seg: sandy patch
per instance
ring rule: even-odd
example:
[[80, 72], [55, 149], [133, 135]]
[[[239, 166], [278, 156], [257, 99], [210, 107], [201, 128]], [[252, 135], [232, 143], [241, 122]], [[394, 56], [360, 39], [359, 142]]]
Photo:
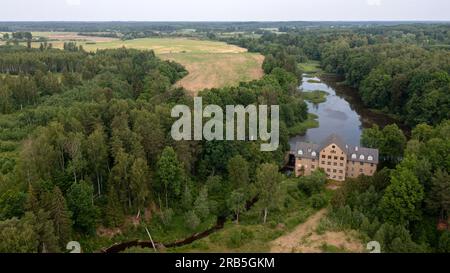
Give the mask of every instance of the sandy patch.
[[320, 235], [315, 232], [317, 226], [321, 219], [325, 216], [327, 211], [326, 209], [322, 209], [311, 217], [304, 223], [298, 226], [290, 233], [280, 237], [271, 242], [271, 248], [270, 252], [275, 253], [319, 253], [323, 252], [322, 246], [325, 244], [327, 245], [331, 245], [349, 252], [363, 252], [363, 245], [357, 240], [353, 234], [342, 232], [326, 232]]

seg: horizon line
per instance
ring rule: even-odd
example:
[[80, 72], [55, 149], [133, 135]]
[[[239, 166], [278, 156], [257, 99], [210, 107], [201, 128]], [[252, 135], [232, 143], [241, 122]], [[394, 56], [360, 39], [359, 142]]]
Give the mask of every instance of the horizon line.
[[56, 23], [60, 22], [93, 23], [109, 23], [113, 22], [122, 23], [175, 23], [183, 22], [194, 23], [212, 23], [216, 22], [225, 23], [250, 23], [254, 22], [261, 23], [276, 23], [281, 22], [285, 23], [294, 22], [310, 22], [314, 23], [319, 22], [327, 22], [331, 23], [338, 22], [380, 22], [450, 22], [450, 19], [386, 19], [373, 19], [369, 20], [365, 19], [361, 20], [349, 19], [351, 20], [0, 20], [0, 23], [37, 23], [52, 22]]

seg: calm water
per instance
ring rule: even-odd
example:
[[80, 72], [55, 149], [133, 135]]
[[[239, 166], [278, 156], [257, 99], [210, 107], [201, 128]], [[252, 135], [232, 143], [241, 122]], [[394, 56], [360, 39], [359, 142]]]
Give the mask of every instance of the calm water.
[[[360, 141], [362, 129], [372, 127], [373, 123], [383, 127], [388, 124], [397, 122], [385, 115], [372, 112], [365, 108], [360, 100], [356, 90], [343, 85], [338, 84], [339, 79], [332, 76], [325, 76], [320, 78], [303, 75], [303, 79], [298, 91], [308, 92], [318, 90], [326, 91], [329, 94], [326, 102], [317, 105], [307, 102], [310, 113], [318, 114], [319, 128], [309, 129], [305, 135], [297, 136], [290, 139], [291, 148], [294, 148], [296, 143], [301, 141], [308, 142], [320, 143], [333, 133], [338, 134], [346, 143], [354, 145], [360, 145]], [[309, 83], [308, 80], [313, 80], [320, 81], [320, 83]], [[398, 124], [400, 128], [404, 128], [403, 124]]]

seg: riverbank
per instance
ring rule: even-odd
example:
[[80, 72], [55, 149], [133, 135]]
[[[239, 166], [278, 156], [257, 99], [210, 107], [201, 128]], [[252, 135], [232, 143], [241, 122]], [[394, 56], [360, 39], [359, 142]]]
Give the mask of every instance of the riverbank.
[[310, 129], [319, 127], [318, 117], [317, 115], [312, 113], [308, 113], [308, 119], [303, 122], [297, 124], [288, 128], [289, 132], [289, 136], [303, 135], [306, 134], [307, 130]]
[[[290, 142], [291, 147], [295, 147], [298, 142], [309, 142], [320, 143], [332, 134], [338, 134], [347, 143], [351, 145], [360, 145], [362, 131], [366, 128], [370, 128], [374, 125], [381, 127], [395, 123], [406, 132], [409, 129], [400, 121], [379, 111], [373, 111], [369, 109], [362, 103], [357, 90], [348, 86], [343, 83], [343, 79], [337, 76], [324, 73], [318, 75], [304, 74], [299, 90], [303, 96], [314, 98], [322, 103], [316, 103], [312, 100], [306, 100], [308, 106], [309, 112], [317, 117], [315, 121], [317, 126], [306, 130], [298, 130], [300, 133], [295, 136], [291, 137]], [[324, 98], [318, 97], [317, 93], [319, 90]]]

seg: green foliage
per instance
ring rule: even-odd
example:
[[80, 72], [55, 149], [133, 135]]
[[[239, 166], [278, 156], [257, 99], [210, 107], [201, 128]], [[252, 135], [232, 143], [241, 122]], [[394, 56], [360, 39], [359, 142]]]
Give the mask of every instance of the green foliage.
[[302, 97], [306, 100], [314, 104], [318, 104], [322, 103], [326, 101], [329, 94], [325, 91], [319, 90], [314, 91], [302, 92]]
[[450, 232], [448, 231], [444, 231], [446, 232], [443, 232], [439, 240], [438, 248], [438, 252], [443, 253], [450, 253]]
[[5, 253], [32, 253], [38, 251], [38, 236], [35, 231], [33, 225], [33, 215], [29, 213], [21, 219], [14, 218], [4, 221], [0, 221], [0, 252]]
[[280, 183], [282, 178], [278, 171], [278, 167], [273, 164], [265, 163], [260, 166], [257, 171], [256, 176], [256, 182], [258, 190], [259, 198], [258, 204], [262, 207], [264, 215], [263, 222], [266, 223], [269, 208], [277, 207], [279, 200], [279, 191]]
[[67, 207], [66, 201], [61, 191], [58, 187], [55, 187], [51, 193], [49, 202], [48, 206], [49, 206], [48, 210], [50, 213], [50, 217], [53, 221], [55, 231], [55, 235], [58, 237], [60, 246], [63, 247], [70, 241], [72, 230], [72, 226], [71, 213]]
[[78, 183], [74, 183], [69, 190], [67, 197], [67, 204], [69, 208], [73, 214], [74, 227], [80, 231], [89, 233], [94, 231], [97, 221], [98, 212], [96, 207], [93, 202], [94, 194], [93, 196], [94, 190], [92, 185], [87, 182], [83, 181], [79, 181]]
[[196, 214], [194, 211], [187, 211], [185, 214], [185, 219], [184, 219], [186, 227], [187, 227], [192, 230], [195, 230], [199, 225], [201, 220], [200, 219]]
[[0, 220], [4, 220], [9, 219], [15, 217], [21, 217], [24, 213], [26, 199], [26, 195], [24, 192], [11, 189], [3, 193], [0, 197]]
[[430, 189], [427, 197], [425, 201], [429, 209], [433, 210], [439, 214], [441, 219], [445, 219], [446, 215], [448, 218], [448, 213], [450, 210], [450, 177], [448, 173], [440, 169], [436, 171], [436, 173], [432, 179]]
[[315, 209], [320, 209], [326, 206], [328, 201], [322, 194], [316, 194], [312, 195], [310, 200], [311, 202], [311, 206]]
[[236, 155], [229, 160], [228, 165], [228, 172], [229, 180], [231, 184], [234, 189], [246, 188], [249, 182], [249, 167], [247, 161], [240, 155]]
[[160, 158], [157, 163], [157, 167], [158, 171], [157, 173], [159, 180], [164, 188], [166, 201], [166, 208], [168, 208], [169, 191], [172, 198], [177, 198], [181, 195], [182, 183], [184, 180], [184, 173], [181, 164], [178, 160], [175, 151], [170, 147], [166, 147], [163, 151]]
[[239, 223], [239, 215], [246, 210], [246, 195], [244, 191], [245, 190], [239, 189], [238, 190], [234, 190], [231, 194], [228, 200], [228, 205], [230, 209], [231, 210], [232, 210], [236, 217], [236, 223]]
[[244, 227], [239, 227], [234, 229], [230, 231], [229, 237], [227, 241], [227, 246], [231, 248], [237, 248], [241, 246], [250, 240], [254, 239], [254, 235], [252, 231], [247, 229]]
[[194, 203], [194, 210], [196, 214], [202, 220], [203, 220], [207, 219], [210, 213], [208, 197], [208, 188], [205, 186], [201, 188], [198, 196]]
[[384, 218], [391, 223], [396, 223], [402, 225], [406, 225], [412, 221], [418, 220], [420, 216], [420, 207], [424, 197], [424, 191], [423, 187], [419, 182], [412, 171], [400, 167], [391, 174], [391, 184], [386, 189], [386, 191], [381, 201], [380, 206], [383, 212]]
[[309, 196], [311, 196], [314, 194], [320, 193], [324, 188], [326, 183], [327, 178], [325, 172], [319, 170], [314, 172], [309, 176], [303, 176], [298, 178], [299, 182], [298, 183], [298, 188], [303, 192]]
[[403, 155], [404, 150], [406, 146], [406, 138], [400, 128], [395, 124], [385, 126], [381, 131], [377, 125], [375, 125], [369, 129], [364, 129], [362, 134], [361, 141], [362, 145], [366, 147], [379, 149], [380, 153], [381, 160], [391, 164], [395, 164], [399, 162]]
[[142, 210], [149, 201], [150, 190], [149, 192], [150, 185], [150, 173], [147, 164], [146, 160], [141, 158], [137, 158], [131, 167], [130, 189], [133, 201], [135, 207]]

